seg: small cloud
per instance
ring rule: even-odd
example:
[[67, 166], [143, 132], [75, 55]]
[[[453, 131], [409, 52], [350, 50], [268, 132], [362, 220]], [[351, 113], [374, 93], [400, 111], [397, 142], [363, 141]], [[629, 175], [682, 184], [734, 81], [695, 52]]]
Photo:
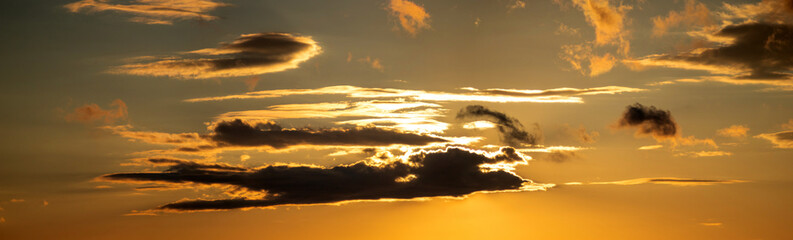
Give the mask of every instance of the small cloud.
[[48, 206], [49, 204], [49, 202], [45, 200], [43, 200], [42, 205], [44, 206]]
[[739, 180], [725, 180], [703, 179], [684, 178], [668, 177], [664, 177], [662, 178], [640, 178], [616, 181], [606, 182], [590, 182], [584, 184], [599, 185], [628, 185], [651, 184], [660, 184], [678, 186], [706, 186], [720, 184], [725, 184], [744, 183], [749, 181]]
[[526, 7], [526, 3], [524, 1], [520, 0], [513, 0], [508, 6], [509, 11], [515, 10], [516, 9], [521, 8], [521, 9]]
[[670, 11], [666, 17], [659, 16], [652, 19], [653, 21], [653, 36], [658, 37], [665, 35], [668, 31], [671, 28], [682, 25], [688, 27], [706, 27], [714, 24], [711, 13], [705, 4], [698, 2], [695, 0], [687, 0], [684, 11], [679, 12], [675, 11]]
[[480, 121], [469, 122], [464, 124], [463, 127], [463, 128], [468, 129], [484, 129], [495, 128], [496, 126], [496, 124], [492, 122], [484, 120], [480, 120]]
[[637, 149], [639, 150], [652, 150], [659, 149], [663, 147], [663, 145], [649, 145], [645, 146], [642, 146]]
[[720, 151], [701, 151], [697, 152], [689, 152], [676, 154], [676, 156], [681, 156], [700, 157], [710, 157], [725, 156], [729, 156], [734, 155], [730, 152]]
[[99, 121], [109, 124], [121, 119], [126, 119], [128, 115], [127, 105], [121, 99], [116, 99], [110, 105], [116, 108], [107, 110], [100, 107], [96, 104], [89, 104], [76, 108], [70, 113], [65, 116], [65, 121], [72, 122], [91, 123]]
[[557, 29], [554, 33], [556, 35], [562, 35], [579, 36], [580, 34], [580, 29], [571, 27], [563, 23], [560, 23], [558, 28]]
[[793, 131], [783, 131], [779, 132], [773, 133], [768, 133], [760, 134], [753, 137], [765, 139], [769, 141], [774, 144], [776, 148], [784, 148], [788, 149], [793, 148]]
[[708, 227], [719, 227], [723, 226], [723, 223], [719, 222], [702, 222], [704, 223], [700, 223], [700, 225]]
[[534, 132], [530, 133], [526, 131], [521, 123], [516, 119], [506, 115], [504, 113], [492, 110], [480, 105], [470, 105], [458, 111], [457, 118], [460, 119], [471, 117], [483, 117], [493, 120], [502, 136], [502, 141], [511, 146], [520, 146], [525, 144], [530, 145], [535, 145], [539, 143], [541, 137], [541, 133], [537, 127]]
[[240, 156], [240, 161], [244, 162], [245, 161], [250, 159], [251, 157], [249, 155], [245, 154]]
[[10, 202], [13, 203], [18, 203], [25, 202], [25, 199], [11, 199]]
[[423, 7], [407, 0], [391, 0], [387, 8], [393, 17], [397, 17], [402, 28], [404, 30], [412, 36], [416, 36], [419, 31], [423, 29], [430, 29], [429, 20], [430, 16]]
[[637, 127], [636, 135], [650, 135], [659, 140], [669, 139], [678, 136], [678, 126], [672, 117], [671, 113], [666, 110], [657, 109], [656, 107], [652, 106], [647, 107], [638, 103], [631, 105], [629, 105], [618, 121], [617, 126], [618, 128]]
[[746, 137], [749, 130], [751, 130], [747, 127], [742, 125], [732, 125], [729, 127], [717, 130], [717, 135], [727, 137], [737, 138], [741, 138]]

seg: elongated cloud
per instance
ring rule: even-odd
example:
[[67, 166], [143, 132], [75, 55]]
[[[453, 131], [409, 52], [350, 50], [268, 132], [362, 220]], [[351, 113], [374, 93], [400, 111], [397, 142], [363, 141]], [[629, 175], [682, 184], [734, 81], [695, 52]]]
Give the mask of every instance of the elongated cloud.
[[581, 183], [567, 184], [570, 185], [579, 185], [583, 184], [600, 185], [628, 185], [651, 184], [661, 184], [677, 186], [704, 186], [722, 184], [726, 184], [743, 183], [748, 182], [743, 180], [725, 180], [703, 179], [684, 178], [666, 177], [661, 178], [641, 178], [607, 182], [599, 182]]
[[100, 121], [107, 123], [111, 123], [121, 119], [125, 119], [128, 115], [128, 111], [126, 103], [119, 99], [116, 99], [110, 104], [116, 108], [107, 110], [100, 107], [96, 104], [89, 104], [76, 108], [70, 113], [65, 116], [65, 119], [70, 122], [75, 122], [90, 123]]
[[614, 94], [647, 91], [643, 89], [617, 86], [611, 86], [579, 89], [575, 88], [559, 88], [543, 90], [503, 89], [490, 89], [462, 88], [465, 92], [460, 93], [386, 88], [367, 88], [352, 86], [342, 85], [311, 89], [287, 89], [250, 92], [244, 94], [188, 99], [184, 101], [191, 102], [216, 101], [238, 99], [252, 99], [271, 98], [298, 95], [345, 95], [351, 98], [408, 98], [421, 101], [459, 101], [482, 102], [538, 102], [579, 103], [583, 102], [582, 98], [576, 96], [589, 95]]
[[424, 145], [434, 142], [447, 142], [442, 138], [375, 128], [329, 129], [314, 130], [310, 129], [285, 129], [275, 123], [261, 123], [253, 125], [239, 120], [227, 122], [220, 122], [215, 125], [211, 139], [223, 145], [240, 146], [264, 146], [271, 147], [276, 149], [299, 145], [358, 146], [386, 146], [394, 144], [413, 145]]
[[161, 24], [170, 25], [177, 20], [188, 20], [193, 19], [205, 21], [215, 20], [217, 17], [207, 13], [219, 7], [228, 6], [227, 4], [221, 2], [210, 0], [129, 0], [125, 1], [105, 0], [83, 0], [63, 6], [71, 12], [100, 12], [107, 11], [123, 13], [135, 16], [129, 19], [130, 21], [148, 24]]
[[772, 133], [766, 133], [755, 136], [755, 138], [760, 138], [765, 139], [769, 141], [774, 144], [776, 148], [784, 148], [789, 149], [793, 148], [793, 130], [791, 131], [784, 131]]
[[185, 200], [160, 206], [157, 210], [172, 211], [220, 210], [292, 205], [324, 204], [366, 200], [409, 199], [432, 197], [462, 197], [475, 192], [545, 190], [553, 185], [547, 184], [536, 184], [515, 174], [512, 169], [518, 165], [526, 164], [525, 157], [511, 148], [503, 148], [495, 152], [476, 151], [460, 148], [448, 148], [444, 150], [424, 151], [408, 154], [400, 158], [387, 159], [377, 158], [348, 165], [341, 165], [330, 168], [312, 166], [284, 165], [272, 165], [254, 169], [235, 169], [225, 166], [213, 166], [194, 163], [190, 164], [177, 162], [167, 170], [160, 172], [119, 173], [102, 176], [103, 180], [129, 182], [153, 182], [178, 184], [189, 183], [204, 185], [219, 185], [234, 188], [238, 191], [254, 192], [264, 194], [261, 198], [241, 198], [206, 200]]
[[322, 48], [310, 37], [300, 36], [287, 33], [257, 33], [242, 35], [232, 43], [223, 43], [219, 48], [208, 48], [188, 52], [181, 57], [166, 58], [146, 63], [138, 63], [123, 65], [112, 69], [110, 73], [150, 76], [164, 76], [182, 79], [199, 79], [227, 77], [250, 76], [283, 71], [296, 68], [300, 63], [304, 62], [320, 53]]
[[467, 118], [485, 118], [495, 122], [500, 133], [501, 133], [503, 142], [511, 146], [520, 146], [525, 144], [530, 145], [535, 145], [539, 142], [541, 134], [536, 132], [534, 133], [530, 133], [525, 130], [523, 126], [517, 119], [510, 117], [503, 113], [489, 109], [480, 105], [469, 105], [458, 112], [457, 117], [458, 119]]
[[617, 126], [622, 128], [626, 127], [637, 128], [636, 135], [650, 135], [657, 139], [673, 138], [678, 136], [678, 126], [672, 117], [670, 111], [658, 109], [653, 106], [647, 107], [638, 103], [628, 106], [622, 116], [618, 121]]
[[429, 20], [430, 16], [423, 7], [407, 0], [391, 0], [388, 6], [388, 9], [391, 15], [397, 18], [401, 27], [404, 30], [412, 36], [416, 36], [419, 31], [423, 29], [430, 29]]
[[647, 66], [659, 66], [673, 68], [704, 70], [716, 74], [727, 74], [739, 79], [790, 79], [793, 68], [793, 25], [770, 23], [762, 23], [758, 22], [726, 26], [714, 35], [718, 37], [732, 39], [731, 43], [717, 48], [698, 49], [682, 54], [664, 54], [652, 55], [632, 62]]

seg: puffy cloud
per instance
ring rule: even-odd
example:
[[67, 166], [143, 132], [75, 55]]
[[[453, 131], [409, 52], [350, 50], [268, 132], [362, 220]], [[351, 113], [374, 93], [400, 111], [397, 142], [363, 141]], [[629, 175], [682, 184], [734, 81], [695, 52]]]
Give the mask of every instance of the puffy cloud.
[[765, 139], [769, 141], [774, 144], [776, 148], [789, 148], [787, 149], [793, 148], [793, 131], [780, 131], [782, 132], [770, 133], [765, 133], [755, 136], [755, 138], [760, 138]]
[[391, 0], [387, 8], [392, 16], [397, 17], [400, 25], [404, 30], [412, 36], [416, 36], [419, 31], [423, 29], [430, 29], [429, 20], [430, 16], [423, 7], [407, 0]]
[[610, 86], [590, 88], [560, 88], [541, 90], [517, 89], [504, 89], [496, 88], [490, 89], [462, 88], [465, 92], [461, 93], [385, 88], [367, 88], [352, 86], [341, 85], [312, 89], [287, 89], [259, 91], [242, 94], [213, 97], [196, 98], [184, 100], [189, 102], [218, 101], [236, 99], [250, 99], [271, 98], [298, 95], [345, 95], [351, 98], [408, 98], [421, 101], [445, 101], [490, 102], [537, 102], [578, 103], [583, 102], [580, 96], [588, 95], [614, 94], [647, 91], [643, 89], [617, 86]]
[[110, 104], [116, 108], [107, 110], [100, 107], [96, 104], [87, 104], [83, 106], [75, 108], [73, 111], [65, 116], [65, 120], [72, 122], [92, 123], [97, 121], [101, 121], [107, 124], [112, 123], [118, 120], [126, 119], [128, 115], [128, 109], [126, 103], [119, 99], [116, 99]]
[[259, 123], [255, 125], [238, 120], [216, 123], [211, 139], [223, 146], [247, 146], [252, 147], [265, 146], [277, 149], [293, 146], [302, 145], [354, 146], [385, 146], [398, 144], [403, 145], [424, 145], [435, 142], [447, 142], [447, 140], [438, 137], [374, 128], [330, 129], [315, 130], [311, 129], [285, 129], [274, 123]]
[[538, 144], [541, 138], [541, 133], [537, 131], [530, 133], [526, 131], [521, 123], [517, 119], [510, 117], [503, 113], [489, 109], [480, 105], [470, 105], [458, 111], [457, 118], [459, 119], [472, 117], [477, 118], [487, 118], [495, 122], [500, 133], [501, 133], [503, 142], [511, 146], [520, 146], [525, 144], [532, 145]]
[[96, 12], [111, 11], [129, 14], [136, 16], [129, 19], [130, 21], [148, 24], [160, 24], [171, 25], [176, 20], [183, 20], [194, 19], [204, 21], [209, 21], [219, 18], [207, 13], [219, 7], [228, 6], [227, 4], [211, 0], [129, 0], [125, 1], [103, 0], [83, 0], [63, 6], [72, 12]]
[[684, 11], [680, 12], [674, 11], [670, 11], [666, 17], [662, 17], [660, 16], [653, 18], [653, 36], [659, 37], [665, 35], [670, 28], [682, 25], [689, 27], [706, 27], [714, 24], [710, 11], [705, 4], [698, 2], [695, 0], [687, 0]]
[[722, 184], [726, 184], [743, 183], [748, 182], [744, 180], [725, 180], [703, 179], [686, 178], [666, 177], [661, 178], [640, 178], [617, 181], [603, 182], [577, 183], [567, 185], [581, 185], [585, 184], [596, 185], [628, 185], [651, 184], [661, 184], [679, 186], [702, 186]]
[[625, 13], [632, 8], [628, 6], [611, 6], [609, 0], [571, 0], [584, 14], [588, 23], [594, 27], [596, 35], [595, 43], [598, 45], [621, 44], [625, 44]]
[[732, 125], [729, 127], [717, 130], [717, 135], [727, 137], [739, 138], [746, 137], [749, 130], [751, 130], [747, 127], [742, 125]]
[[219, 48], [209, 48], [192, 51], [185, 53], [192, 56], [176, 57], [161, 59], [152, 62], [128, 64], [116, 67], [109, 72], [113, 73], [150, 76], [164, 76], [185, 79], [199, 79], [227, 77], [249, 76], [283, 71], [296, 68], [301, 63], [315, 56], [321, 52], [321, 47], [311, 37], [294, 35], [287, 33], [257, 33], [242, 35], [232, 43], [223, 43]]
[[179, 201], [161, 206], [158, 210], [169, 211], [221, 210], [292, 205], [326, 204], [370, 200], [411, 199], [433, 197], [461, 197], [477, 192], [546, 190], [553, 184], [536, 184], [513, 173], [514, 166], [526, 164], [524, 156], [512, 148], [503, 148], [495, 152], [476, 151], [462, 148], [448, 148], [443, 150], [421, 151], [410, 153], [398, 158], [381, 157], [346, 165], [341, 165], [330, 168], [298, 165], [271, 165], [253, 169], [245, 169], [221, 165], [210, 165], [194, 163], [174, 162], [167, 170], [160, 172], [117, 173], [103, 176], [103, 180], [129, 182], [150, 182], [178, 184], [219, 185], [235, 191], [253, 192], [260, 193], [258, 197], [205, 200], [200, 199]]
[[661, 140], [678, 136], [678, 126], [672, 117], [670, 111], [658, 109], [653, 106], [647, 107], [638, 103], [631, 105], [629, 105], [618, 121], [617, 126], [622, 128], [625, 127], [634, 127], [638, 128], [636, 134], [639, 135], [650, 135], [657, 139]]

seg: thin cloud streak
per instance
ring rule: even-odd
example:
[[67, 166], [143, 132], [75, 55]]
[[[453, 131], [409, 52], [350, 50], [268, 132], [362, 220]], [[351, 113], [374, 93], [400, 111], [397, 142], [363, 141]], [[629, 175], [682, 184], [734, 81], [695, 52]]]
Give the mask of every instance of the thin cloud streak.
[[[170, 25], [177, 20], [185, 20], [194, 19], [204, 21], [209, 21], [219, 19], [216, 17], [207, 13], [219, 7], [229, 6], [228, 4], [211, 0], [142, 0], [120, 1], [96, 0], [83, 0], [64, 5], [69, 11], [74, 13], [83, 12], [100, 12], [109, 11], [123, 13], [137, 16], [129, 19], [129, 21], [147, 24], [153, 24]], [[117, 4], [113, 2], [123, 2], [127, 4]]]
[[446, 102], [459, 101], [482, 102], [529, 102], [560, 103], [583, 103], [582, 98], [576, 96], [587, 95], [614, 94], [647, 91], [644, 89], [615, 86], [579, 89], [575, 88], [560, 88], [544, 90], [492, 89], [461, 88], [467, 92], [457, 93], [417, 90], [411, 90], [388, 88], [366, 88], [353, 86], [342, 85], [311, 89], [287, 89], [250, 92], [243, 94], [214, 97], [195, 98], [184, 100], [189, 102], [219, 101], [237, 99], [251, 99], [272, 98], [296, 95], [345, 95], [351, 98], [408, 98], [419, 101], [437, 101]]

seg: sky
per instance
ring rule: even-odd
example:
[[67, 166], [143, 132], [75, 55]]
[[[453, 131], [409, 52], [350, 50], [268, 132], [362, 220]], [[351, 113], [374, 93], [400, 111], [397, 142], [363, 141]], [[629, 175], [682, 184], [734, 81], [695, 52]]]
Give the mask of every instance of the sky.
[[0, 239], [483, 239], [793, 239], [793, 39], [793, 1], [618, 0], [394, 0], [282, 1], [258, 0], [45, 0], [6, 2], [0, 10], [0, 92], [0, 131]]

